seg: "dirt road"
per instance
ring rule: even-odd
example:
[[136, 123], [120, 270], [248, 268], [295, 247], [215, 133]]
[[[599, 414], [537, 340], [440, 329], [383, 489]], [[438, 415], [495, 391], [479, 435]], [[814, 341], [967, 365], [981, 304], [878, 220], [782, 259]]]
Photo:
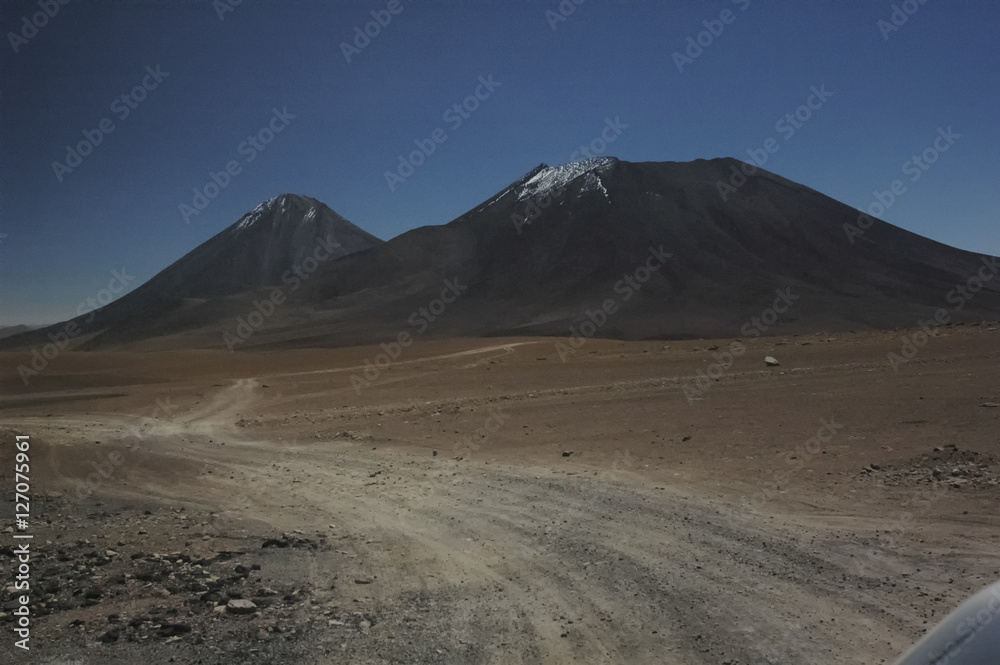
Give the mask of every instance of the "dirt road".
[[[97, 643], [104, 617], [146, 613], [173, 602], [151, 595], [156, 586], [135, 586], [94, 606], [72, 607], [39, 619], [39, 654], [99, 663], [170, 654], [179, 662], [198, 662], [210, 647], [216, 656], [250, 653], [255, 662], [450, 663], [874, 663], [894, 658], [926, 627], [992, 574], [997, 536], [995, 483], [974, 494], [939, 494], [907, 529], [894, 529], [894, 508], [879, 513], [879, 500], [905, 495], [872, 480], [849, 450], [862, 428], [849, 428], [763, 503], [750, 509], [744, 499], [760, 484], [753, 458], [768, 457], [759, 443], [753, 457], [705, 447], [658, 464], [635, 440], [655, 435], [636, 415], [670, 398], [672, 419], [706, 411], [665, 393], [656, 381], [628, 369], [650, 364], [644, 348], [605, 354], [607, 359], [560, 389], [532, 379], [537, 350], [512, 354], [501, 344], [495, 364], [519, 357], [518, 390], [505, 389], [502, 376], [480, 396], [436, 391], [438, 385], [460, 386], [469, 371], [485, 374], [489, 366], [460, 364], [476, 349], [434, 355], [434, 362], [413, 364], [413, 378], [432, 399], [400, 401], [398, 375], [379, 392], [351, 405], [346, 388], [318, 390], [314, 371], [277, 370], [237, 379], [186, 383], [172, 411], [146, 423], [130, 408], [91, 412], [86, 402], [72, 414], [21, 413], [16, 427], [48, 443], [47, 459], [72, 487], [73, 467], [118, 449], [128, 462], [81, 500], [60, 504], [49, 535], [93, 527], [94, 505], [115, 506], [101, 528], [118, 550], [227, 549], [262, 565], [269, 581], [303, 590], [309, 600], [264, 608], [252, 619], [212, 612], [213, 601], [196, 598], [175, 607], [203, 640], [119, 639]], [[855, 383], [876, 365], [854, 359], [833, 370], [818, 362], [784, 380], [793, 394], [829, 395], [831, 382]], [[598, 427], [591, 414], [610, 398], [626, 418], [601, 455], [595, 453], [585, 428], [560, 425], [567, 417]], [[736, 393], [750, 400], [762, 377], [750, 370], [707, 394], [743, 417]], [[506, 404], [508, 419], [475, 453], [458, 445], [487, 415], [492, 404]], [[261, 549], [262, 540], [315, 538], [318, 547]], [[802, 397], [801, 423], [787, 439], [801, 442], [815, 420]], [[133, 403], [147, 403], [160, 388], [133, 388]], [[968, 379], [972, 358], [947, 370]], [[159, 519], [157, 529], [135, 530], [142, 519]], [[600, 388], [612, 365], [616, 387]], [[191, 517], [186, 522], [170, 521], [183, 506]], [[80, 440], [101, 440], [101, 445], [81, 451]], [[66, 628], [72, 620], [86, 621], [81, 633]], [[891, 465], [900, 451], [882, 450]], [[711, 429], [693, 422], [702, 438]], [[140, 504], [151, 516], [129, 512]], [[828, 396], [820, 400], [837, 418]]]

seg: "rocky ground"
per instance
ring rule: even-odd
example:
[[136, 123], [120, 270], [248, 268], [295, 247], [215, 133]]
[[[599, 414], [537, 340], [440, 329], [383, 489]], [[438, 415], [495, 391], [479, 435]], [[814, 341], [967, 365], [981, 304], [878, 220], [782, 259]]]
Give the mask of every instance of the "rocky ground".
[[947, 486], [958, 490], [966, 487], [985, 490], [1000, 490], [1000, 464], [995, 456], [968, 450], [959, 450], [957, 444], [948, 444], [942, 448], [936, 446], [931, 453], [922, 454], [906, 463], [883, 466], [871, 464], [862, 471], [877, 482], [893, 486], [915, 486], [926, 485]]
[[[887, 663], [961, 600], [1000, 576], [999, 408], [991, 362], [997, 359], [995, 330], [954, 331], [897, 373], [884, 360], [898, 338], [889, 333], [760, 340], [693, 401], [683, 393], [729, 340], [624, 344], [591, 340], [571, 362], [560, 363], [548, 341], [430, 343], [359, 396], [348, 381], [371, 350], [188, 358], [73, 355], [45, 388], [0, 398], [4, 422], [0, 483], [11, 484], [11, 441], [15, 431], [32, 436], [32, 650], [27, 656], [4, 649], [0, 661], [51, 663], [573, 663]], [[0, 575], [7, 586], [14, 565], [11, 534], [0, 534]], [[10, 627], [15, 603], [9, 589], [2, 599], [0, 626]]]

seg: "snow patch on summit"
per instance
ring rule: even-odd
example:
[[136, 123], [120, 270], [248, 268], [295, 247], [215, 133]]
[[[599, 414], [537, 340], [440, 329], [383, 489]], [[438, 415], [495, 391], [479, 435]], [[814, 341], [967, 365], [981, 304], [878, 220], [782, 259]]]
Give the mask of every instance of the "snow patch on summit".
[[607, 192], [600, 178], [600, 174], [605, 173], [617, 163], [617, 159], [610, 157], [598, 157], [571, 163], [557, 167], [544, 168], [524, 184], [518, 200], [543, 194], [562, 187], [583, 175], [582, 191], [602, 191], [607, 198]]
[[277, 197], [273, 197], [260, 204], [249, 213], [244, 216], [235, 226], [235, 231], [240, 231], [249, 228], [262, 218], [265, 213], [273, 207]]
[[[271, 198], [260, 204], [250, 212], [243, 216], [234, 226], [234, 231], [239, 232], [245, 231], [264, 219], [287, 220], [289, 214], [292, 207], [296, 202], [295, 197], [283, 194]], [[312, 202], [309, 206], [302, 218], [302, 222], [310, 222], [318, 216], [319, 208], [316, 202]]]

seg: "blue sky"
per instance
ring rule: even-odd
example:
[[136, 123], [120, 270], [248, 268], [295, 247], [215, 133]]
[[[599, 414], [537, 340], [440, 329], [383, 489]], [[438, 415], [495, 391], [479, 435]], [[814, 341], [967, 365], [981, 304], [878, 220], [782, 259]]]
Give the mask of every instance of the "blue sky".
[[[725, 156], [742, 158], [774, 137], [779, 147], [764, 167], [862, 209], [899, 178], [907, 189], [881, 216], [899, 226], [964, 249], [1000, 255], [1000, 127], [996, 121], [1000, 91], [995, 29], [1000, 23], [1000, 4], [985, 1], [928, 0], [886, 37], [877, 22], [891, 20], [893, 3], [872, 0], [769, 3], [757, 0], [562, 3], [554, 1], [417, 2], [370, 2], [245, 0], [221, 15], [213, 1], [71, 0], [26, 39], [23, 20], [41, 11], [38, 2], [4, 1], [0, 13], [0, 228], [0, 324], [51, 322], [71, 316], [124, 269], [135, 287], [269, 197], [288, 191], [316, 197], [359, 226], [386, 240], [416, 226], [447, 223], [541, 162], [559, 164], [600, 135], [609, 119], [627, 126], [604, 152], [629, 161], [677, 161]], [[392, 191], [384, 176], [438, 128], [447, 139]], [[932, 146], [940, 127], [960, 137], [914, 182], [903, 170], [907, 160]], [[180, 211], [231, 161], [239, 168], [203, 211], [185, 221]], [[807, 101], [814, 85], [834, 93], [789, 137], [775, 123]], [[392, 19], [347, 59], [341, 46], [373, 20], [372, 10]], [[66, 146], [88, 141], [84, 132], [101, 142], [70, 171], [55, 172], [52, 162], [67, 160]], [[476, 93], [480, 77], [495, 82], [458, 122], [447, 110]], [[674, 56], [707, 29], [705, 21], [720, 34], [701, 34], [702, 51], [679, 71]], [[282, 114], [272, 140], [259, 151], [246, 141], [272, 124], [275, 108]]]

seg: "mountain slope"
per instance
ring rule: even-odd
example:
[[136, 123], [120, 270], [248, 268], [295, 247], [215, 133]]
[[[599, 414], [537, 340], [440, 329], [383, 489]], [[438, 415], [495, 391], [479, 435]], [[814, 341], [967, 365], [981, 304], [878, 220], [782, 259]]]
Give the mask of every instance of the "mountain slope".
[[231, 226], [199, 246], [150, 280], [144, 287], [161, 297], [204, 298], [235, 294], [263, 286], [282, 284], [282, 274], [299, 265], [318, 248], [327, 248], [331, 259], [373, 247], [382, 241], [352, 224], [319, 201], [308, 197], [284, 194], [262, 203]]
[[[819, 329], [911, 326], [941, 307], [948, 307], [947, 294], [982, 267], [982, 257], [937, 243], [878, 220], [852, 244], [843, 226], [857, 222], [859, 212], [813, 190], [761, 170], [724, 201], [717, 186], [743, 163], [729, 159], [674, 163], [630, 163], [607, 158], [550, 169], [541, 168], [448, 225], [413, 230], [372, 251], [332, 265], [300, 295], [303, 302], [326, 302], [335, 308], [338, 300], [364, 288], [373, 308], [345, 307], [334, 335], [355, 339], [368, 324], [387, 317], [405, 321], [407, 309], [431, 298], [445, 278], [457, 278], [469, 288], [427, 334], [456, 335], [544, 334], [565, 335], [610, 298], [619, 307], [597, 334], [621, 338], [738, 335], [743, 323], [773, 304], [776, 290], [792, 289], [794, 304], [782, 319], [785, 332]], [[999, 279], [967, 302], [958, 316], [986, 318], [1000, 313]], [[658, 247], [673, 255], [636, 290], [619, 282], [636, 272]]]
[[[784, 295], [781, 312], [755, 333], [783, 334], [834, 329], [911, 327], [945, 307], [954, 320], [996, 319], [1000, 313], [1000, 280], [986, 280], [982, 289], [959, 302], [954, 290], [981, 271], [996, 273], [995, 259], [952, 248], [875, 219], [861, 236], [845, 233], [845, 225], [858, 224], [859, 211], [784, 178], [760, 169], [723, 197], [718, 186], [748, 166], [732, 158], [689, 162], [631, 163], [608, 157], [551, 168], [543, 165], [447, 225], [418, 228], [380, 244], [358, 230], [354, 253], [317, 265], [314, 275], [281, 294], [288, 298], [233, 348], [359, 344], [394, 338], [402, 331], [416, 336], [565, 335], [582, 330], [584, 335], [630, 339], [641, 338], [747, 336], [747, 325]], [[308, 209], [271, 201], [268, 215], [250, 215], [110, 307], [84, 348], [102, 348], [160, 338], [155, 345], [222, 347], [259, 305], [278, 268], [300, 257], [319, 232], [300, 233]]]
[[[349, 254], [369, 249], [384, 242], [340, 216], [324, 204], [310, 197], [283, 194], [266, 201], [126, 295], [96, 312], [72, 319], [81, 331], [74, 337], [85, 342], [83, 348], [112, 345], [204, 326], [222, 318], [235, 316], [244, 309], [238, 302], [228, 302], [227, 297], [269, 287], [283, 287], [316, 270], [320, 264], [333, 262]], [[56, 325], [3, 339], [5, 347], [48, 343], [48, 335], [62, 333], [66, 324]]]

